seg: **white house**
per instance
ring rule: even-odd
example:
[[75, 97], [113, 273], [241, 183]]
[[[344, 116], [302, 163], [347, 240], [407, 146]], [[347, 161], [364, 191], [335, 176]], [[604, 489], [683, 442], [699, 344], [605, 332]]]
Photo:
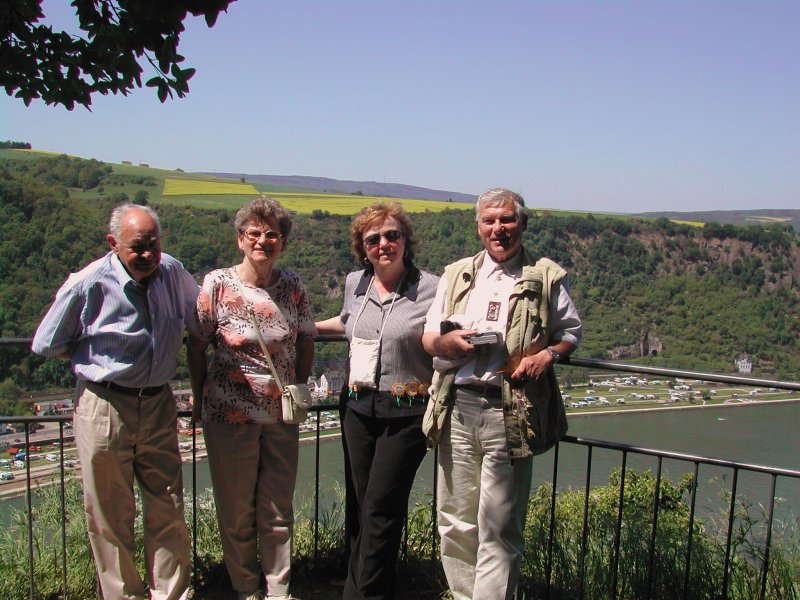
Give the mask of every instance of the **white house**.
[[750, 374], [752, 371], [752, 362], [747, 355], [743, 355], [742, 357], [735, 361], [736, 368], [739, 374]]

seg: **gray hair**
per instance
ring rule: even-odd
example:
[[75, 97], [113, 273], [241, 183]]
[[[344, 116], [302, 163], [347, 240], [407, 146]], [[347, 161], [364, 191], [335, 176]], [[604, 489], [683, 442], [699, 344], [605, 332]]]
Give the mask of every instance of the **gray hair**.
[[116, 206], [111, 213], [108, 226], [109, 232], [115, 239], [120, 240], [124, 219], [128, 212], [135, 209], [142, 210], [154, 219], [159, 235], [161, 231], [160, 221], [156, 212], [151, 208], [147, 206], [130, 203], [126, 203]]
[[283, 236], [284, 240], [287, 240], [292, 228], [292, 222], [288, 212], [277, 200], [265, 195], [264, 194], [241, 207], [237, 213], [234, 220], [234, 227], [238, 233], [242, 233], [247, 224], [255, 221], [264, 222], [268, 219], [272, 219], [276, 221]]
[[479, 196], [475, 205], [476, 217], [476, 221], [480, 221], [480, 214], [483, 209], [489, 207], [493, 208], [513, 204], [518, 219], [524, 228], [527, 226], [528, 216], [523, 197], [519, 194], [505, 188], [492, 188]]

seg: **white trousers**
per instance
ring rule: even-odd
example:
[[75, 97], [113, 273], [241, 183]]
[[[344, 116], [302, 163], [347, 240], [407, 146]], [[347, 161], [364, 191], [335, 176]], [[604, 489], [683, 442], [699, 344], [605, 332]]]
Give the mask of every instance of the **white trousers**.
[[153, 600], [177, 600], [187, 598], [190, 581], [189, 533], [184, 518], [182, 467], [178, 448], [175, 401], [169, 386], [155, 396], [143, 398], [120, 393], [89, 383], [79, 394], [74, 418], [76, 445], [81, 464], [88, 532], [103, 596], [108, 600], [143, 600], [148, 596], [145, 584], [136, 566], [134, 528], [136, 508], [133, 484], [135, 478], [141, 495], [144, 530], [144, 548], [150, 596]]
[[298, 464], [299, 442], [299, 426], [279, 423], [261, 425], [255, 424], [234, 425], [225, 423], [204, 423], [204, 432], [215, 499], [224, 559], [233, 587], [238, 592], [251, 593], [261, 588], [262, 571], [266, 580], [267, 598], [287, 598], [289, 593], [294, 515], [292, 505]]
[[457, 388], [455, 404], [445, 425], [439, 449], [438, 478], [438, 528], [441, 539], [442, 565], [455, 600], [508, 600], [513, 597], [518, 582], [524, 542], [524, 528], [532, 475], [532, 458], [510, 460], [508, 455], [501, 399], [487, 399], [474, 392]]

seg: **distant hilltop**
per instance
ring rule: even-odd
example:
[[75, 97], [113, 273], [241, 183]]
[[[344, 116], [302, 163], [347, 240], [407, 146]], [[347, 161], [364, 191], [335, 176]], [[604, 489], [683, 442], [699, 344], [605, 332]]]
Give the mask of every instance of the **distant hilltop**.
[[[477, 195], [451, 191], [435, 190], [407, 184], [344, 180], [322, 177], [302, 176], [256, 175], [240, 173], [212, 172], [204, 172], [203, 175], [239, 180], [243, 178], [250, 183], [265, 183], [283, 188], [293, 188], [299, 191], [308, 191], [345, 194], [362, 194], [366, 196], [472, 203], [476, 203]], [[784, 223], [800, 231], [800, 209], [754, 209], [748, 210], [714, 211], [672, 211], [633, 213], [628, 216], [655, 218], [666, 218], [677, 221], [742, 225], [766, 225], [774, 223]]]
[[755, 210], [705, 211], [690, 212], [686, 211], [674, 211], [638, 213], [634, 216], [654, 218], [667, 218], [674, 221], [695, 221], [707, 223], [714, 222], [723, 225], [729, 224], [734, 225], [759, 225], [782, 224], [789, 225], [800, 231], [800, 209], [755, 209]]
[[264, 183], [284, 187], [291, 187], [303, 191], [311, 191], [346, 194], [362, 194], [366, 196], [375, 196], [453, 202], [476, 203], [477, 195], [448, 191], [436, 190], [405, 184], [342, 180], [322, 177], [300, 176], [257, 175], [238, 173], [204, 172], [203, 174], [224, 178], [239, 179], [243, 176], [249, 183]]

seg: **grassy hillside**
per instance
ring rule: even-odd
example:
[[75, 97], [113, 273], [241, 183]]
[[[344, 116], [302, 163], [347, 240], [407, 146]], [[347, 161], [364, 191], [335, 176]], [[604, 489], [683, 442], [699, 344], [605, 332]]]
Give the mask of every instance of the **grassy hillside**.
[[[579, 356], [631, 360], [642, 363], [731, 373], [734, 360], [745, 354], [753, 359], [756, 374], [800, 379], [800, 247], [797, 232], [783, 224], [743, 227], [728, 225], [689, 226], [667, 220], [536, 211], [523, 242], [534, 254], [553, 258], [571, 271], [572, 292], [584, 321], [585, 332]], [[251, 196], [211, 194], [163, 195], [166, 179], [182, 179], [210, 190], [222, 183], [242, 184], [177, 172], [59, 157], [46, 159], [23, 152], [24, 159], [3, 160], [9, 151], [0, 151], [0, 337], [29, 337], [65, 276], [106, 252], [105, 223], [112, 207], [124, 199], [134, 200], [143, 193], [162, 217], [164, 250], [180, 259], [199, 281], [209, 271], [241, 260], [231, 223], [236, 209]], [[352, 212], [377, 198], [353, 195], [323, 195], [285, 190], [269, 190], [294, 211], [294, 229], [281, 265], [298, 272], [305, 281], [316, 317], [325, 318], [340, 311], [342, 287], [347, 273], [357, 268], [351, 253], [349, 235]], [[419, 267], [440, 274], [445, 264], [479, 250], [472, 206], [455, 210], [455, 203], [406, 201], [420, 242], [417, 254]], [[70, 375], [62, 362], [44, 361], [21, 350], [0, 364], [0, 383], [7, 379], [22, 387], [38, 388], [69, 382]]]
[[[101, 184], [90, 188], [68, 187], [70, 198], [92, 200], [107, 196], [125, 195], [132, 200], [139, 194], [146, 194], [147, 202], [180, 206], [192, 206], [209, 209], [235, 210], [260, 193], [267, 193], [279, 200], [290, 210], [300, 213], [311, 214], [315, 209], [335, 214], [353, 215], [366, 205], [387, 199], [382, 196], [366, 196], [362, 194], [329, 194], [312, 191], [298, 191], [294, 188], [277, 186], [262, 182], [251, 183], [207, 175], [160, 169], [141, 165], [104, 163], [111, 167], [112, 172]], [[397, 198], [409, 212], [440, 211], [446, 208], [470, 208], [470, 203], [447, 203], [438, 201]], [[2, 149], [0, 153], [0, 159], [23, 160], [34, 160], [43, 158], [58, 158], [59, 154], [29, 150], [14, 150]]]
[[[375, 202], [386, 201], [389, 197], [382, 195], [327, 193], [284, 186], [278, 186], [262, 181], [241, 181], [242, 178], [223, 178], [205, 174], [189, 173], [178, 170], [168, 170], [147, 166], [128, 164], [103, 163], [111, 168], [111, 174], [98, 185], [88, 188], [68, 186], [69, 197], [82, 200], [94, 200], [104, 197], [125, 195], [132, 200], [144, 193], [147, 201], [151, 203], [180, 206], [190, 206], [212, 210], [235, 210], [260, 193], [266, 193], [277, 199], [290, 210], [303, 214], [310, 214], [316, 210], [341, 215], [354, 215], [362, 208]], [[440, 212], [447, 209], [472, 209], [475, 205], [468, 203], [394, 197], [390, 199], [399, 200], [408, 212]], [[56, 153], [31, 150], [16, 150], [0, 149], [0, 160], [33, 160], [63, 156]], [[540, 214], [581, 215], [585, 212], [559, 211], [550, 209], [538, 211], [535, 207], [529, 207]], [[611, 218], [628, 218], [623, 215], [594, 213]], [[431, 197], [438, 193], [431, 190]]]

